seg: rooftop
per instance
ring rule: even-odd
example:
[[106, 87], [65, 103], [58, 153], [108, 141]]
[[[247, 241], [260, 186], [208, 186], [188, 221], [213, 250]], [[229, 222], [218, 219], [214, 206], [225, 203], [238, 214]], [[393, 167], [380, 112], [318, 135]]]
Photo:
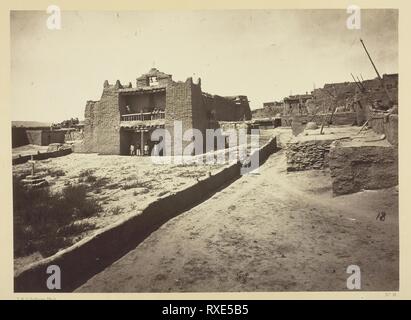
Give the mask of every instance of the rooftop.
[[141, 93], [141, 94], [145, 93], [162, 92], [166, 90], [166, 87], [164, 86], [157, 86], [153, 87], [147, 86], [148, 87], [130, 88], [125, 88], [117, 90], [121, 93], [126, 94], [136, 94]]

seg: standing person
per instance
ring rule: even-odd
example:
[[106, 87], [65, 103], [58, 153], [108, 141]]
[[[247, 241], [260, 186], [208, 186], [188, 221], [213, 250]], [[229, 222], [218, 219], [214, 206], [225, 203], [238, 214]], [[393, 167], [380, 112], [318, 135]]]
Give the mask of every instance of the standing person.
[[141, 148], [140, 144], [137, 144], [136, 151], [137, 156], [141, 156]]
[[155, 142], [153, 149], [152, 155], [155, 156], [159, 156], [158, 148], [158, 144], [156, 143]]
[[130, 147], [130, 156], [136, 155], [135, 154], [135, 148], [134, 144], [131, 144]]
[[144, 155], [149, 155], [149, 148], [148, 141], [144, 146]]

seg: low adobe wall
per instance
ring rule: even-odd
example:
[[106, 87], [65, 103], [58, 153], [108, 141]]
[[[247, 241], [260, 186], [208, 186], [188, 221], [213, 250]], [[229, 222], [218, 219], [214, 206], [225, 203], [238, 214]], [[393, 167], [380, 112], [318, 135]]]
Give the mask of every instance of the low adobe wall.
[[267, 143], [257, 150], [255, 150], [250, 156], [250, 160], [258, 154], [259, 158], [259, 166], [260, 166], [267, 160], [270, 155], [274, 153], [278, 150], [277, 145], [276, 137], [272, 137]]
[[[50, 158], [54, 158], [64, 156], [69, 154], [73, 152], [71, 148], [66, 148], [64, 149], [50, 152], [46, 152], [42, 153], [38, 152], [38, 153], [33, 155], [33, 159], [36, 160], [44, 160]], [[31, 155], [27, 155], [25, 156], [20, 156], [13, 159], [12, 158], [12, 163], [13, 165], [20, 164], [24, 163], [30, 160], [32, 156]]]
[[335, 141], [330, 148], [329, 161], [330, 171], [332, 179], [332, 187], [334, 195], [342, 195], [357, 192], [364, 189], [369, 190], [392, 187], [398, 185], [398, 150], [386, 141], [378, 141], [373, 143], [361, 144], [350, 142]]
[[[147, 206], [143, 211], [106, 228], [100, 231], [90, 238], [84, 239], [70, 247], [57, 253], [50, 257], [33, 264], [15, 274], [14, 283], [14, 292], [48, 292], [46, 282], [49, 275], [46, 271], [48, 266], [53, 265], [59, 266], [61, 271], [62, 292], [70, 292], [128, 252], [135, 247], [160, 226], [172, 218], [203, 200], [227, 184], [239, 178], [242, 165], [239, 161], [222, 169], [215, 174], [200, 180], [185, 189], [158, 199]], [[259, 163], [261, 164], [268, 158], [270, 154], [276, 151], [276, 138], [274, 137], [250, 156], [256, 156], [259, 152]]]
[[64, 143], [65, 135], [65, 131], [59, 130], [26, 130], [26, 132], [29, 144], [39, 145], [44, 146], [46, 146], [53, 143]]
[[371, 113], [369, 121], [369, 125], [373, 131], [380, 134], [384, 134], [389, 142], [394, 146], [398, 146], [398, 114], [393, 114], [389, 115], [382, 113]]

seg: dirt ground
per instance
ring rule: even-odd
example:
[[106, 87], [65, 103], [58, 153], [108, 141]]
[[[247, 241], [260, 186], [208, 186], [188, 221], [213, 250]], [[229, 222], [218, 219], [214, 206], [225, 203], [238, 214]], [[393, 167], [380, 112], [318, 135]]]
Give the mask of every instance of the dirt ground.
[[[88, 185], [90, 190], [87, 195], [95, 199], [101, 206], [103, 210], [97, 215], [76, 222], [84, 222], [95, 226], [91, 229], [76, 235], [71, 241], [74, 243], [121, 219], [134, 214], [158, 198], [171, 192], [183, 189], [201, 177], [208, 176], [209, 172], [213, 173], [223, 165], [204, 165], [168, 164], [154, 165], [149, 157], [105, 156], [94, 154], [72, 154], [66, 156], [39, 161], [35, 165], [35, 174], [46, 179], [52, 192], [61, 191], [66, 185], [82, 183]], [[45, 257], [37, 252], [29, 256], [15, 259], [15, 270]], [[13, 175], [23, 177], [30, 173], [31, 165], [28, 163], [13, 166]], [[82, 172], [89, 172], [87, 176], [81, 177]]]
[[[191, 162], [178, 164], [174, 162], [167, 164], [154, 164], [150, 157], [136, 157], [109, 155], [85, 154], [73, 153], [67, 156], [38, 161], [35, 165], [35, 174], [46, 179], [52, 192], [60, 192], [66, 185], [85, 184], [89, 187], [88, 197], [94, 198], [102, 208], [99, 214], [74, 223], [85, 223], [94, 227], [77, 234], [69, 240], [73, 244], [85, 238], [90, 237], [98, 231], [122, 219], [139, 212], [156, 199], [169, 193], [183, 189], [187, 187], [198, 179], [214, 173], [229, 163], [217, 164], [198, 164]], [[39, 252], [35, 252], [31, 255], [15, 258], [15, 269], [17, 270], [29, 264], [44, 258]], [[34, 153], [48, 148], [43, 146], [28, 145], [13, 149], [13, 155]], [[26, 177], [31, 171], [31, 164], [25, 163], [13, 166], [13, 176]], [[273, 131], [262, 131], [260, 137], [260, 145], [265, 144], [273, 135]], [[216, 153], [226, 153], [228, 150], [221, 150]], [[157, 160], [168, 160], [160, 156]], [[250, 145], [248, 144], [248, 152], [250, 152]], [[204, 159], [202, 155], [198, 159]]]
[[[396, 188], [373, 191], [364, 191], [346, 196], [332, 197], [330, 176], [327, 170], [316, 170], [301, 172], [287, 173], [285, 155], [283, 150], [270, 157], [257, 174], [247, 174], [199, 205], [171, 220], [149, 236], [144, 242], [79, 288], [77, 292], [178, 292], [303, 291], [346, 290], [347, 270], [348, 265], [358, 265], [361, 270], [361, 290], [398, 290], [399, 279], [398, 192]], [[377, 219], [377, 215], [383, 211], [387, 214], [384, 221]]]

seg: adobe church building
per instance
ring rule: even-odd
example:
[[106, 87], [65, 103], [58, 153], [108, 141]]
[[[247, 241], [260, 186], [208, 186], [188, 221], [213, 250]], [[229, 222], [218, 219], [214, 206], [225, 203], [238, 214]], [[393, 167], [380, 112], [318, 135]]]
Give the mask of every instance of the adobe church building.
[[[181, 120], [183, 131], [193, 128], [199, 129], [205, 138], [205, 130], [219, 128], [219, 121], [242, 121], [251, 119], [251, 113], [247, 96], [237, 96], [223, 97], [202, 92], [200, 78], [196, 84], [190, 77], [184, 82], [173, 81], [172, 76], [152, 68], [148, 73], [144, 74], [136, 79], [136, 88], [131, 85], [124, 86], [117, 80], [114, 86], [105, 81], [102, 95], [100, 101], [87, 101], [85, 110], [84, 139], [80, 152], [124, 155], [129, 154], [131, 144], [142, 149], [147, 144], [151, 149], [157, 141], [150, 141], [151, 133], [157, 128], [164, 128], [168, 130], [173, 138], [173, 125], [175, 120]], [[191, 142], [185, 142], [186, 146]]]

